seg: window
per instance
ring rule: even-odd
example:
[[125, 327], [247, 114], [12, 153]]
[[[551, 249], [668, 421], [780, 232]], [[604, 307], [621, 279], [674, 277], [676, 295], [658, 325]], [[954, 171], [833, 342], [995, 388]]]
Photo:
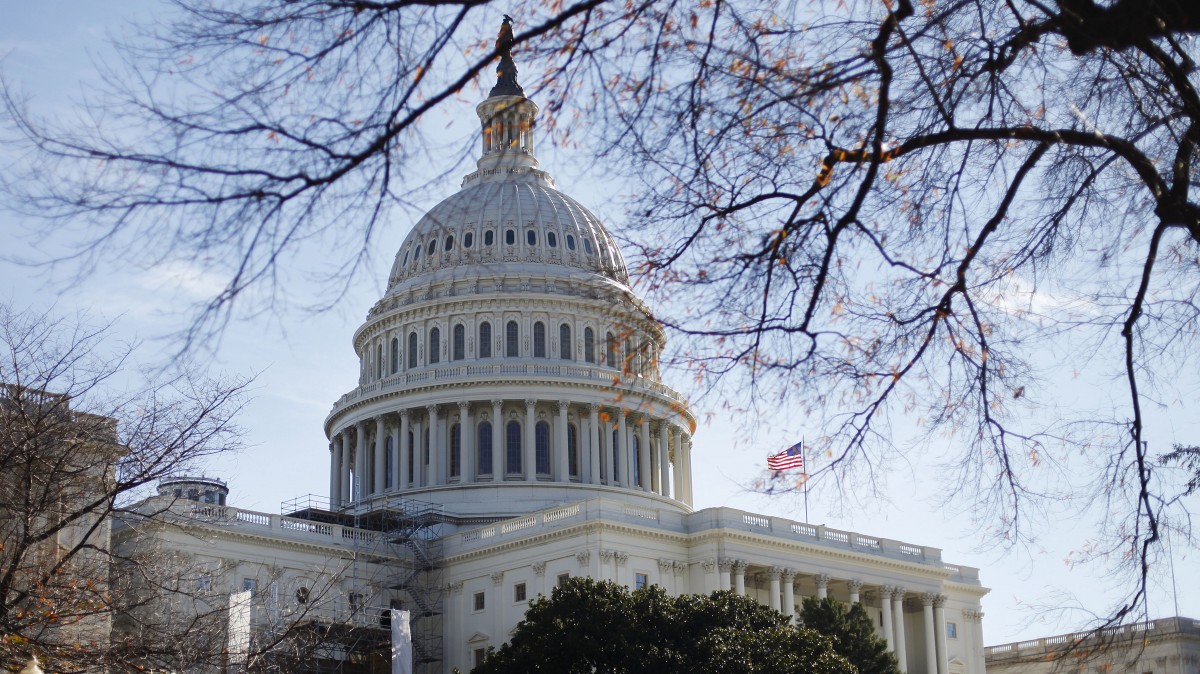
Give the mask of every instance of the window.
[[566, 240], [567, 248], [571, 251], [576, 250], [576, 244], [574, 236], [571, 234], [566, 234]]
[[606, 335], [606, 364], [610, 367], [617, 368], [617, 342], [615, 336], [609, 331]]
[[488, 230], [484, 232], [484, 246], [492, 246], [494, 243], [494, 234], [492, 230]]
[[568, 455], [568, 472], [570, 477], [579, 477], [579, 463], [578, 450], [577, 429], [574, 424], [568, 424], [567, 429]]
[[392, 466], [393, 442], [393, 438], [389, 435], [386, 440], [385, 445], [385, 488], [389, 489], [393, 487], [392, 480], [392, 476], [394, 472], [394, 467]]
[[560, 327], [559, 341], [560, 345], [560, 358], [564, 360], [573, 360], [573, 346], [571, 342], [571, 327], [564, 322]]
[[454, 239], [453, 235], [448, 235], [445, 239], [443, 249], [444, 251], [448, 252], [452, 250], [454, 245]]
[[535, 229], [528, 229], [527, 232], [527, 244], [530, 246], [536, 246], [537, 242], [537, 235]]
[[484, 663], [487, 653], [487, 648], [476, 648], [473, 652], [473, 667], [479, 667]]
[[535, 426], [535, 449], [536, 469], [539, 474], [550, 474], [550, 427], [548, 422], [544, 421], [539, 421]]
[[492, 423], [485, 421], [478, 424], [478, 472], [482, 475], [490, 475], [493, 471]]
[[621, 453], [619, 433], [619, 429], [614, 427], [612, 434], [613, 462], [613, 469], [612, 473], [614, 482], [621, 482]]
[[485, 321], [479, 325], [479, 335], [478, 358], [490, 358], [492, 355], [491, 343], [492, 339], [492, 332], [490, 322]]
[[506, 357], [518, 357], [519, 353], [519, 328], [516, 321], [509, 321], [506, 326]]
[[590, 256], [593, 254], [593, 247], [591, 241], [587, 238], [583, 238], [583, 243], [586, 254]]
[[533, 356], [542, 358], [546, 357], [546, 334], [545, 325], [539, 321], [534, 323], [533, 330]]
[[348, 594], [348, 601], [350, 610], [352, 613], [356, 613], [365, 607], [365, 594], [356, 592]]
[[408, 262], [410, 252], [407, 250], [404, 254], [402, 261], [402, 266], [406, 266]]
[[249, 591], [253, 593], [257, 592], [257, 580], [253, 578], [243, 578], [242, 589], [244, 591]]
[[507, 229], [505, 232], [505, 244], [510, 246], [515, 244], [515, 230], [511, 229]]
[[207, 574], [201, 574], [197, 579], [196, 588], [198, 592], [207, 592], [211, 591], [211, 575]]
[[592, 328], [586, 327], [584, 333], [584, 358], [587, 363], [595, 363], [595, 355], [594, 332]]
[[633, 343], [632, 338], [626, 337], [624, 344], [624, 354], [623, 369], [628, 372], [633, 371], [635, 366], [636, 353]]
[[520, 474], [522, 471], [522, 463], [521, 430], [519, 422], [515, 420], [510, 420], [506, 427], [506, 472], [510, 474]]
[[648, 575], [644, 573], [635, 573], [635, 585], [634, 589], [639, 590], [645, 588], [648, 584]]
[[946, 622], [946, 629], [947, 637], [953, 639], [957, 639], [957, 628], [956, 623], [952, 622]]
[[473, 610], [477, 612], [485, 610], [486, 604], [486, 592], [476, 592], [473, 596]]
[[400, 365], [399, 339], [394, 337], [390, 343], [390, 374], [396, 374]]
[[463, 360], [465, 357], [465, 325], [459, 324], [453, 328], [453, 339], [452, 356], [453, 360]]
[[440, 329], [435, 327], [430, 330], [429, 337], [429, 346], [428, 363], [433, 364], [440, 362]]
[[514, 584], [513, 589], [514, 602], [517, 603], [526, 601], [526, 584], [523, 582]]
[[642, 477], [640, 473], [640, 440], [637, 434], [634, 434], [631, 440], [631, 447], [632, 455], [630, 468], [631, 470], [631, 478], [630, 480], [631, 486], [644, 486], [641, 482]]
[[428, 245], [427, 252], [428, 256], [432, 256], [435, 253], [437, 241], [435, 239], [430, 241]]
[[556, 586], [561, 587], [566, 584], [570, 577], [570, 573], [565, 572], [558, 575], [556, 579]]
[[552, 248], [557, 248], [557, 238], [555, 232], [548, 232], [546, 235], [547, 245]]
[[455, 422], [450, 429], [450, 437], [449, 441], [450, 447], [450, 477], [459, 477], [461, 472], [461, 437], [460, 433], [461, 425]]
[[415, 445], [415, 438], [414, 434], [411, 430], [408, 435], [407, 444], [408, 448], [407, 457], [407, 464], [408, 468], [407, 473], [411, 479], [415, 481], [414, 464], [414, 456], [416, 452]]
[[419, 244], [414, 248], [414, 255], [413, 257], [414, 263], [420, 259], [421, 252], [421, 248]]
[[305, 586], [301, 586], [296, 591], [295, 595], [297, 603], [302, 604], [307, 604], [311, 596], [311, 592], [309, 588]]
[[473, 247], [473, 238], [474, 240], [473, 232], [468, 232], [464, 234], [463, 242], [463, 246], [465, 249], [469, 249]]
[[416, 333], [412, 332], [409, 336], [408, 345], [408, 367], [413, 368], [417, 367], [417, 348], [418, 338]]

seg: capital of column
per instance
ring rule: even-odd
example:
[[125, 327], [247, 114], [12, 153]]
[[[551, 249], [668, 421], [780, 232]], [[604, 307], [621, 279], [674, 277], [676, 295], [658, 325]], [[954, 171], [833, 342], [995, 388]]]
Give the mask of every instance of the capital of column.
[[409, 417], [410, 413], [410, 410], [406, 408], [403, 408], [398, 411], [399, 416], [403, 419]]
[[885, 602], [891, 599], [896, 590], [893, 586], [889, 586], [885, 585], [879, 587], [878, 591], [881, 597]]
[[499, 399], [493, 399], [489, 402], [495, 407], [498, 406], [502, 406], [503, 402], [503, 400]]
[[490, 577], [495, 585], [500, 585], [503, 583], [504, 575], [504, 571], [498, 571], [492, 573]]
[[532, 564], [532, 568], [536, 576], [543, 577], [545, 574], [547, 563], [544, 561]]
[[469, 407], [470, 403], [464, 400], [457, 403], [459, 408], [464, 411], [463, 413], [465, 414], [465, 410]]
[[934, 599], [933, 604], [935, 608], [943, 608], [947, 598], [946, 596], [941, 594], [937, 594]]
[[627, 561], [629, 557], [628, 553], [618, 551], [614, 553], [616, 561], [619, 566], [624, 566]]
[[557, 401], [557, 406], [560, 411], [566, 410], [570, 403], [564, 400]]
[[778, 581], [783, 573], [783, 569], [779, 567], [773, 566], [768, 568], [766, 572], [768, 579], [774, 581]]
[[748, 566], [748, 562], [746, 560], [736, 559], [732, 560], [733, 564], [733, 570], [736, 572], [743, 573]]
[[933, 592], [925, 592], [921, 594], [920, 599], [923, 606], [933, 606], [938, 599], [939, 595]]
[[585, 567], [589, 564], [590, 560], [591, 554], [590, 550], [584, 550], [576, 553], [576, 558], [578, 563], [581, 568]]
[[829, 583], [831, 579], [831, 576], [825, 573], [818, 573], [814, 578], [815, 583], [818, 588], [827, 588]]
[[864, 584], [861, 579], [852, 579], [847, 581], [847, 585], [850, 592], [857, 593], [861, 591]]
[[734, 560], [727, 558], [720, 558], [717, 562], [718, 568], [723, 572], [727, 572], [731, 571], [733, 564]]
[[461, 593], [465, 582], [459, 581], [447, 583], [447, 589], [452, 595]]
[[599, 555], [602, 562], [606, 562], [611, 561], [614, 557], [615, 552], [612, 550], [603, 550], [603, 549], [599, 551]]
[[893, 601], [899, 603], [903, 603], [905, 599], [906, 588], [899, 586], [894, 586], [893, 589]]
[[600, 404], [594, 403], [587, 403], [587, 409], [592, 413], [598, 413], [601, 408]]
[[667, 573], [673, 569], [674, 563], [672, 560], [664, 559], [658, 559], [658, 566], [661, 573]]
[[716, 566], [716, 561], [712, 559], [706, 559], [701, 562], [701, 566], [705, 572], [705, 573], [709, 573], [713, 572]]
[[434, 404], [426, 405], [426, 409], [430, 419], [434, 419], [438, 418], [439, 414], [439, 409], [438, 405]]
[[688, 570], [688, 563], [680, 561], [675, 561], [673, 564], [673, 570], [676, 575], [681, 575]]
[[796, 574], [796, 570], [791, 568], [782, 568], [781, 571], [781, 576], [782, 580], [786, 583], [793, 582]]
[[524, 401], [527, 409], [531, 409], [536, 406], [537, 400], [535, 399], [527, 399]]

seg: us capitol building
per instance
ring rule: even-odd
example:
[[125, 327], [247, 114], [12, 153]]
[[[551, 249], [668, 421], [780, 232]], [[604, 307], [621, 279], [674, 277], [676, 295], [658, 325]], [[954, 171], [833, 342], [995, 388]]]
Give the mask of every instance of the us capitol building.
[[482, 129], [482, 156], [460, 189], [419, 219], [396, 254], [385, 292], [352, 338], [361, 366], [358, 386], [337, 400], [325, 421], [329, 456], [329, 497], [297, 499], [277, 514], [242, 510], [227, 504], [228, 490], [220, 480], [183, 477], [163, 482], [146, 507], [165, 508], [173, 526], [117, 525], [113, 537], [120, 546], [154, 545], [172, 550], [195, 568], [197, 588], [217, 598], [252, 589], [255, 634], [311, 622], [337, 634], [337, 645], [321, 649], [321, 671], [384, 671], [390, 607], [411, 610], [416, 672], [466, 671], [506, 640], [532, 600], [569, 576], [587, 576], [635, 587], [656, 584], [673, 594], [733, 590], [793, 616], [802, 597], [816, 596], [863, 604], [907, 673], [916, 674], [985, 674], [978, 570], [945, 562], [936, 548], [725, 508], [693, 510], [692, 441], [698, 427], [684, 395], [662, 384], [657, 366], [665, 335], [631, 287], [622, 253], [603, 224], [581, 204], [558, 190], [535, 156], [536, 104], [523, 95], [511, 57], [503, 56], [496, 85], [477, 109]]

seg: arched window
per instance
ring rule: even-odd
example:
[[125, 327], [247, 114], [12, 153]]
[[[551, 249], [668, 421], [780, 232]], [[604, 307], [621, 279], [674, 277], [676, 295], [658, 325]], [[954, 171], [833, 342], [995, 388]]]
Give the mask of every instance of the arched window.
[[410, 252], [408, 251], [407, 250], [404, 254], [402, 261], [402, 266], [407, 266], [408, 261]]
[[484, 237], [483, 241], [485, 246], [492, 246], [494, 243], [494, 233], [491, 229], [484, 232]]
[[382, 344], [378, 344], [376, 350], [376, 356], [375, 360], [376, 370], [376, 379], [382, 378], [384, 365], [383, 356], [383, 348]]
[[567, 248], [572, 251], [576, 250], [576, 244], [574, 236], [571, 234], [566, 234], [566, 240]]
[[555, 232], [549, 232], [546, 234], [547, 244], [550, 248], [557, 248], [557, 240]]
[[573, 360], [573, 345], [571, 341], [571, 329], [568, 324], [564, 323], [560, 325], [559, 344], [560, 342], [560, 358], [564, 360]]
[[617, 358], [617, 340], [611, 331], [606, 334], [606, 364], [610, 367], [614, 368], [618, 367]]
[[414, 255], [413, 257], [414, 263], [420, 259], [421, 253], [421, 248], [419, 244], [414, 247]]
[[478, 473], [481, 475], [491, 475], [493, 471], [493, 444], [492, 423], [483, 420], [478, 426], [477, 442], [478, 456]]
[[584, 357], [586, 362], [591, 363], [595, 363], [595, 355], [594, 332], [591, 327], [586, 327], [584, 333]]
[[587, 238], [583, 238], [583, 242], [586, 254], [590, 256], [593, 255], [593, 247], [591, 241]]
[[427, 255], [431, 256], [435, 253], [437, 241], [434, 239], [429, 242], [427, 250]]
[[392, 462], [393, 450], [393, 438], [389, 435], [386, 439], [385, 445], [386, 449], [385, 460], [385, 488], [390, 490], [393, 486], [393, 479], [394, 467]]
[[408, 345], [408, 367], [413, 368], [417, 367], [417, 351], [418, 337], [415, 331], [409, 334]]
[[400, 366], [399, 345], [399, 338], [393, 337], [390, 343], [390, 374], [396, 374]]
[[527, 232], [527, 244], [530, 246], [535, 246], [537, 243], [537, 235], [535, 229], [528, 229]]
[[449, 442], [450, 450], [450, 454], [449, 461], [450, 477], [454, 478], [460, 476], [461, 472], [461, 451], [460, 424], [456, 423], [451, 425]]
[[443, 249], [444, 251], [448, 252], [452, 250], [454, 245], [454, 235], [448, 235], [445, 239]]
[[463, 360], [465, 357], [465, 326], [461, 324], [456, 324], [453, 330], [453, 351], [452, 356], [453, 360]]
[[505, 244], [510, 246], [515, 244], [515, 230], [511, 229], [507, 229], [505, 232]]
[[534, 323], [533, 330], [533, 352], [534, 357], [546, 358], [546, 336], [545, 325], [539, 321]]
[[550, 427], [548, 422], [544, 421], [539, 421], [535, 427], [535, 447], [536, 469], [537, 473], [542, 474], [550, 474]]
[[473, 245], [473, 241], [474, 237], [473, 232], [468, 232], [464, 234], [463, 243], [463, 247], [466, 249], [470, 249]]
[[577, 427], [573, 424], [568, 424], [567, 429], [568, 455], [568, 472], [570, 477], [580, 477], [579, 466]]
[[490, 358], [492, 355], [492, 332], [490, 322], [484, 321], [479, 326], [479, 335], [478, 358]]
[[518, 474], [522, 473], [522, 455], [521, 428], [519, 423], [515, 420], [510, 420], [506, 427], [506, 473], [511, 474]]
[[635, 370], [635, 366], [636, 352], [634, 347], [632, 338], [627, 337], [624, 342], [624, 358], [623, 367], [627, 372], [631, 372]]
[[435, 327], [430, 330], [429, 337], [429, 346], [428, 363], [433, 364], [440, 362], [440, 329]]
[[506, 357], [519, 357], [519, 327], [517, 321], [509, 321], [506, 326], [506, 333], [505, 338], [506, 346]]

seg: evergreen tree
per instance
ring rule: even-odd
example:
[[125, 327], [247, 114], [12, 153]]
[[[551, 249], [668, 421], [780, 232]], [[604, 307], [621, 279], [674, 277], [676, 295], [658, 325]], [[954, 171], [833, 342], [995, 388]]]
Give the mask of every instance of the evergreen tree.
[[814, 630], [831, 639], [835, 652], [846, 659], [857, 669], [859, 674], [901, 674], [894, 654], [888, 651], [884, 640], [876, 635], [873, 623], [861, 604], [854, 604], [848, 609], [838, 600], [827, 598], [821, 599], [809, 597], [803, 600], [801, 615], [804, 626]]

